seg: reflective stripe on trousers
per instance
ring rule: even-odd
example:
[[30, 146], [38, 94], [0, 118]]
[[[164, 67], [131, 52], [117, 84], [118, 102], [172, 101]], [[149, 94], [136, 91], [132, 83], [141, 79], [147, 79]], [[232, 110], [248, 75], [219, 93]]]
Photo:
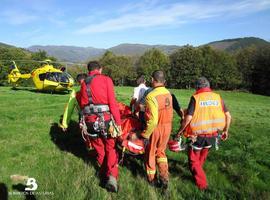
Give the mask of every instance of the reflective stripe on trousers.
[[161, 162], [166, 163], [168, 162], [168, 161], [166, 157], [161, 157], [163, 158], [157, 158], [157, 163], [163, 163]]
[[156, 170], [147, 170], [147, 174], [150, 175], [154, 175], [156, 172]]

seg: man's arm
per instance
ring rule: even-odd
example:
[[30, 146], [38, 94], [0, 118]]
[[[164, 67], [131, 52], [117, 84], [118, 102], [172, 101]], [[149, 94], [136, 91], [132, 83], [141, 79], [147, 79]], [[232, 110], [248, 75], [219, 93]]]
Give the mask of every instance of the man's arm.
[[179, 103], [177, 99], [174, 94], [171, 94], [173, 103], [173, 108], [180, 118], [181, 117], [183, 120], [184, 118], [184, 112]]
[[179, 138], [183, 133], [183, 132], [187, 126], [188, 126], [191, 121], [193, 117], [192, 115], [187, 115], [184, 119], [181, 125], [181, 127], [176, 136], [176, 138]]
[[224, 140], [227, 140], [228, 136], [228, 132], [231, 122], [231, 116], [229, 111], [223, 99], [221, 99], [222, 107], [223, 111], [225, 115], [225, 126], [222, 132], [222, 138], [220, 139]]
[[132, 98], [130, 102], [130, 108], [134, 114], [136, 111], [136, 103], [138, 99], [139, 95], [139, 89], [140, 88], [136, 87], [135, 86]]
[[183, 133], [183, 132], [187, 126], [188, 126], [191, 121], [192, 120], [195, 109], [195, 101], [194, 97], [191, 97], [188, 107], [187, 111], [187, 115], [182, 122], [181, 127], [176, 136], [176, 138], [180, 137]]
[[229, 111], [225, 112], [225, 123], [226, 123], [222, 133], [222, 138], [223, 140], [227, 140], [229, 134], [228, 132], [230, 127], [231, 121], [231, 116], [229, 112], [227, 112]]
[[147, 126], [146, 130], [142, 132], [141, 136], [147, 139], [149, 139], [149, 138], [153, 132], [156, 127], [158, 123], [158, 104], [155, 98], [148, 95], [146, 99], [146, 107], [147, 109], [146, 114], [148, 115]]
[[132, 111], [132, 106], [134, 105], [137, 100], [136, 98], [132, 98], [130, 102], [130, 108]]

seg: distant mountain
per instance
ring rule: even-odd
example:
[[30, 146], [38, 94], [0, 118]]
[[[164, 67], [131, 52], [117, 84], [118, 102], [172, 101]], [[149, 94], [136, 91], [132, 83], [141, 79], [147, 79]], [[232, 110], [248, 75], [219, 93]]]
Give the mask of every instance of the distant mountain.
[[216, 49], [223, 50], [230, 52], [243, 48], [245, 48], [253, 45], [258, 47], [263, 46], [270, 45], [270, 43], [267, 41], [259, 38], [253, 37], [247, 37], [243, 38], [229, 39], [218, 41], [216, 41], [206, 44]]
[[0, 47], [11, 48], [16, 47], [8, 44], [2, 43], [0, 41]]
[[56, 57], [57, 59], [61, 61], [74, 62], [81, 62], [85, 61], [90, 58], [97, 57], [101, 55], [106, 51], [105, 49], [101, 49], [90, 47], [86, 47], [66, 46], [58, 46], [54, 45], [42, 46], [35, 45], [37, 46], [32, 46], [26, 49], [33, 52], [38, 52], [39, 50], [43, 50], [47, 52], [49, 54], [48, 55]]
[[[168, 54], [172, 53], [175, 49], [181, 48], [181, 46], [171, 45], [157, 45], [135, 44], [130, 44], [126, 43], [122, 44], [106, 49], [104, 49], [89, 47], [61, 46], [52, 46], [54, 45], [46, 46], [32, 46], [26, 49], [33, 52], [41, 50], [45, 50], [48, 54], [48, 55], [56, 57], [59, 61], [78, 62], [83, 62], [92, 59], [97, 58], [102, 56], [106, 50], [110, 50], [117, 55], [138, 56], [142, 55], [146, 51], [152, 48], [157, 48]], [[246, 37], [244, 38], [228, 39], [224, 40], [216, 41], [206, 44], [216, 49], [223, 50], [229, 52], [235, 51], [235, 50], [253, 45], [258, 47], [268, 45], [270, 45], [270, 42], [259, 38], [253, 37]]]
[[114, 47], [109, 48], [108, 50], [112, 51], [114, 54], [119, 55], [127, 55], [131, 56], [136, 55], [141, 55], [146, 51], [153, 48], [156, 48], [161, 50], [165, 53], [169, 54], [173, 51], [179, 48], [180, 48], [180, 46], [172, 45], [154, 45], [136, 44], [121, 44]]
[[[37, 46], [32, 46], [26, 49], [33, 52], [39, 52], [37, 51], [42, 50], [47, 51], [48, 55], [56, 57], [57, 59], [62, 61], [77, 62], [81, 62], [98, 57], [102, 56], [106, 50], [106, 49], [102, 49], [90, 47], [86, 47], [64, 46], [54, 46], [56, 45], [43, 46], [35, 45]], [[160, 49], [166, 53], [170, 53], [174, 50], [178, 48], [179, 48], [179, 46], [173, 45], [155, 45], [135, 44], [121, 44], [114, 47], [107, 49], [108, 50], [112, 51], [112, 52], [117, 55], [140, 56], [146, 51], [152, 48], [156, 48]]]

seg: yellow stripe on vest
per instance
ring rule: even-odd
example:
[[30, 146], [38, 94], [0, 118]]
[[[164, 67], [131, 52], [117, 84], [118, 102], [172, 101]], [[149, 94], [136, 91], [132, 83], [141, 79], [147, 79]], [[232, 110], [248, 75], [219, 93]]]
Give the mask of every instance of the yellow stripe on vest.
[[201, 135], [199, 134], [208, 134], [213, 133], [218, 131], [222, 131], [224, 127], [222, 126], [223, 127], [218, 127], [205, 129], [199, 130], [194, 130], [193, 133]]
[[220, 123], [225, 123], [225, 119], [224, 118], [220, 118], [218, 119], [210, 120], [206, 120], [195, 123], [191, 123], [191, 126], [195, 127], [198, 126], [211, 124]]

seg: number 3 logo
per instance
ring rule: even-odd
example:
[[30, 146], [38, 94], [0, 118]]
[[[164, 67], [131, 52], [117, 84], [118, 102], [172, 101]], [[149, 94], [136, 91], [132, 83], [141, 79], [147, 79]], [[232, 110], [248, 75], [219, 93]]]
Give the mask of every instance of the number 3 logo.
[[38, 187], [37, 183], [36, 182], [35, 178], [28, 178], [26, 185], [29, 186], [33, 186], [31, 188], [27, 187], [26, 189], [25, 187], [25, 191], [35, 191]]

